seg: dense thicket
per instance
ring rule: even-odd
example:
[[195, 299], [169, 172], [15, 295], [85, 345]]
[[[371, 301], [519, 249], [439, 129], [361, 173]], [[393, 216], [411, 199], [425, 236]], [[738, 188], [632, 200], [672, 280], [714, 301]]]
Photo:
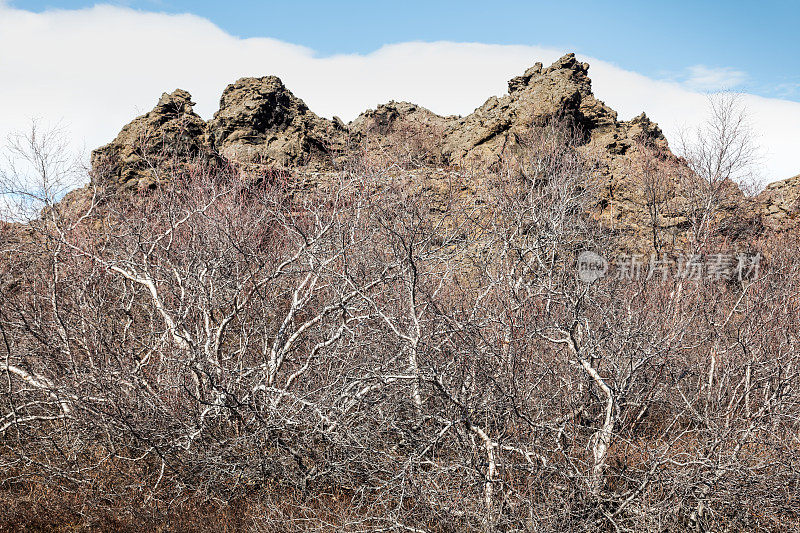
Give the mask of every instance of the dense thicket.
[[621, 255], [613, 233], [590, 216], [596, 166], [589, 153], [579, 151], [567, 125], [555, 123], [534, 129], [515, 157], [499, 170], [437, 173], [353, 163], [310, 184], [277, 172], [257, 178], [200, 161], [182, 165], [160, 187], [134, 195], [87, 189], [79, 200], [50, 207], [24, 228], [7, 229], [0, 264], [0, 527], [284, 531], [337, 531], [794, 530], [800, 526], [798, 431], [798, 355], [800, 266], [796, 235], [764, 237], [736, 251], [714, 225], [713, 190], [687, 224], [688, 239], [659, 254], [762, 253], [760, 269], [712, 276], [608, 276], [589, 283], [576, 276], [576, 256], [584, 250]]

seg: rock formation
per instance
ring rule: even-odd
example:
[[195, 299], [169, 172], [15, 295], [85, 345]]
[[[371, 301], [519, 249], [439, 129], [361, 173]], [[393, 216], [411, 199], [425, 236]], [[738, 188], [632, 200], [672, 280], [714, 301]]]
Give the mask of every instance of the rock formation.
[[568, 54], [544, 70], [540, 62], [509, 82], [509, 93], [499, 98], [492, 97], [473, 113], [453, 124], [445, 134], [444, 151], [451, 163], [459, 163], [475, 160], [491, 164], [507, 150], [534, 125], [542, 123], [552, 117], [559, 116], [571, 121], [586, 132], [605, 127], [612, 127], [616, 124], [617, 114], [594, 97], [591, 91], [591, 82], [587, 75], [589, 64], [578, 62], [573, 54]]
[[[619, 121], [616, 112], [593, 95], [587, 65], [569, 53], [545, 69], [540, 62], [509, 82], [509, 92], [506, 96], [492, 98], [470, 115], [451, 122], [443, 135], [443, 152], [448, 163], [469, 166], [476, 163], [491, 166], [514, 154], [533, 127], [557, 117], [574, 126], [583, 137], [582, 150], [596, 160], [599, 166], [597, 176], [596, 216], [609, 226], [631, 234], [641, 233], [642, 228], [655, 225], [662, 231], [677, 233], [687, 221], [687, 199], [682, 195], [680, 179], [687, 169], [670, 151], [666, 139], [658, 126], [643, 113], [629, 121]], [[648, 170], [649, 174], [659, 173], [658, 192], [653, 190], [639, 163], [645, 159], [658, 162], [658, 168]], [[665, 197], [656, 214], [645, 207], [653, 194]]]
[[[597, 195], [594, 216], [615, 229], [634, 236], [647, 226], [675, 236], [687, 225], [694, 184], [685, 163], [673, 155], [661, 130], [643, 113], [629, 121], [619, 121], [617, 113], [593, 95], [587, 65], [569, 53], [545, 69], [540, 62], [508, 82], [508, 95], [492, 97], [466, 117], [443, 117], [414, 104], [393, 101], [366, 112], [347, 125], [317, 116], [276, 77], [243, 78], [223, 90], [219, 109], [207, 124], [193, 112], [190, 94], [181, 90], [162, 96], [154, 110], [126, 125], [113, 142], [93, 152], [94, 182], [126, 188], [151, 186], [159, 181], [159, 169], [206, 153], [250, 168], [262, 167], [320, 171], [333, 170], [342, 163], [341, 155], [360, 150], [374, 161], [383, 158], [411, 167], [415, 165], [492, 169], [519, 150], [531, 129], [556, 118], [574, 127], [580, 136], [580, 148], [596, 162]], [[759, 198], [760, 206], [752, 211], [778, 224], [795, 216], [800, 195], [800, 177], [770, 186]], [[734, 184], [722, 188], [722, 218], [731, 215], [743, 196]], [[643, 168], [642, 161], [656, 161], [656, 168]]]
[[757, 197], [761, 210], [761, 214], [765, 224], [772, 229], [781, 229], [796, 228], [800, 218], [800, 175], [791, 178], [772, 183]]
[[[666, 139], [658, 126], [643, 113], [627, 122], [617, 120], [617, 113], [593, 95], [587, 65], [569, 53], [545, 69], [540, 62], [510, 81], [508, 95], [490, 98], [480, 107], [466, 117], [443, 117], [413, 104], [391, 102], [363, 114], [350, 124], [350, 132], [359, 138], [370, 138], [385, 152], [398, 144], [396, 135], [403, 131], [434, 140], [428, 143], [439, 148], [438, 159], [442, 164], [464, 167], [494, 168], [506, 158], [513, 158], [533, 128], [554, 119], [560, 119], [576, 128], [582, 138], [581, 149], [598, 163], [597, 180], [596, 216], [606, 224], [631, 235], [640, 234], [643, 227], [657, 226], [659, 231], [675, 234], [687, 223], [688, 198], [683, 197], [681, 178], [687, 177], [686, 167], [670, 152]], [[659, 168], [647, 171], [659, 174], [658, 192], [652, 190], [652, 183], [648, 184], [639, 163], [644, 159], [658, 161]], [[657, 214], [645, 207], [653, 194], [662, 197]], [[408, 145], [408, 137], [403, 137], [404, 145]]]
[[446, 117], [440, 116], [425, 108], [412, 103], [391, 101], [375, 109], [366, 111], [349, 124], [349, 129], [351, 133], [359, 135], [384, 135], [406, 126], [413, 125], [422, 128], [427, 128], [433, 131], [439, 130], [440, 134], [459, 117]]
[[224, 156], [242, 162], [254, 162], [285, 167], [308, 166], [317, 168], [328, 166], [333, 155], [345, 148], [347, 136], [344, 124], [319, 117], [309, 110], [303, 101], [292, 94], [277, 77], [270, 76], [259, 78], [243, 78], [225, 88], [220, 101], [220, 108], [208, 125], [209, 135], [216, 149]]
[[256, 163], [276, 167], [290, 167], [331, 168], [333, 154], [342, 151], [347, 142], [347, 131], [343, 124], [321, 118], [309, 110], [303, 101], [293, 95], [276, 76], [259, 78], [244, 78], [228, 86], [223, 93], [219, 110], [208, 124], [194, 112], [190, 93], [179, 89], [163, 95], [153, 110], [127, 124], [112, 142], [94, 151], [92, 155], [93, 179], [95, 183], [123, 188], [139, 188], [153, 186], [166, 166], [187, 162], [200, 155], [214, 157], [221, 155], [229, 160], [241, 163]]
[[[585, 134], [588, 147], [602, 149], [612, 171], [617, 159], [626, 159], [637, 138], [644, 137], [666, 149], [666, 141], [658, 127], [643, 114], [627, 123], [617, 121], [617, 113], [593, 96], [587, 64], [579, 62], [573, 54], [568, 54], [546, 69], [539, 63], [509, 82], [509, 93], [499, 98], [493, 97], [467, 117], [443, 117], [417, 105], [405, 102], [390, 102], [362, 114], [347, 126], [338, 121], [318, 117], [276, 77], [243, 78], [226, 88], [220, 100], [220, 108], [206, 125], [192, 110], [189, 93], [179, 90], [164, 96], [154, 110], [126, 126], [115, 141], [95, 152], [96, 160], [109, 159], [121, 161], [118, 181], [125, 183], [140, 171], [138, 155], [145, 150], [162, 149], [174, 142], [178, 153], [188, 148], [211, 147], [229, 159], [244, 163], [256, 162], [281, 167], [309, 166], [314, 169], [331, 168], [336, 155], [352, 144], [367, 140], [384, 148], [392, 143], [391, 135], [400, 132], [427, 138], [430, 144], [438, 145], [442, 164], [464, 166], [477, 162], [491, 166], [512, 150], [533, 126], [556, 116], [568, 120]], [[144, 135], [148, 142], [139, 142]]]
[[126, 188], [138, 188], [149, 187], [160, 181], [160, 174], [164, 166], [181, 165], [210, 150], [206, 135], [206, 123], [193, 110], [193, 103], [188, 92], [178, 89], [171, 93], [164, 93], [153, 110], [127, 124], [111, 143], [92, 152], [93, 181], [97, 184]]
[[363, 151], [373, 160], [382, 157], [401, 163], [440, 166], [447, 163], [443, 153], [443, 134], [459, 117], [442, 117], [425, 108], [412, 103], [391, 101], [374, 109], [364, 112], [348, 125], [351, 138], [351, 144]]

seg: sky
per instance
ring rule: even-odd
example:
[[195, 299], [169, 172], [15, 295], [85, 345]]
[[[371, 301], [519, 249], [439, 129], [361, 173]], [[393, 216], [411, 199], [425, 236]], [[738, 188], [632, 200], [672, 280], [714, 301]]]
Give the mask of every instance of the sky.
[[729, 90], [742, 93], [764, 152], [763, 183], [800, 174], [800, 158], [796, 153], [800, 137], [800, 47], [796, 40], [800, 3], [795, 0], [760, 2], [695, 0], [690, 2], [594, 1], [420, 1], [390, 2], [378, 1], [236, 1], [220, 2], [153, 0], [100, 3], [77, 0], [0, 0], [0, 136], [24, 127], [34, 118], [69, 130], [73, 148], [85, 152], [111, 140], [125, 123], [152, 108], [161, 93], [178, 87], [191, 91], [201, 117], [211, 118], [225, 85], [243, 76], [277, 75], [319, 115], [350, 120], [363, 110], [392, 99], [413, 101], [442, 114], [467, 114], [491, 96], [505, 93], [507, 80], [538, 61], [548, 64], [570, 50], [589, 63], [595, 95], [628, 119], [643, 111], [660, 124], [672, 143], [680, 130], [694, 127], [706, 116], [708, 91]]

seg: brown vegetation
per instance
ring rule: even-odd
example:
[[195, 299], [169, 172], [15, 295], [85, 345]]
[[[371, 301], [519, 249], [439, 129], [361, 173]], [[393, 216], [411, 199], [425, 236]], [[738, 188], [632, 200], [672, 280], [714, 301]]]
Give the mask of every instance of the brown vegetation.
[[[493, 168], [433, 170], [439, 151], [425, 130], [394, 130], [394, 153], [380, 146], [349, 155], [335, 172], [302, 176], [292, 172], [251, 172], [200, 153], [163, 166], [153, 189], [121, 192], [96, 175], [94, 185], [58, 204], [45, 194], [42, 214], [20, 229], [3, 229], [0, 265], [0, 529], [350, 531], [797, 530], [800, 526], [798, 429], [799, 414], [800, 256], [796, 234], [750, 233], [746, 242], [731, 236], [724, 222], [731, 196], [717, 194], [731, 179], [716, 172], [704, 188], [701, 173], [664, 174], [680, 162], [652, 145], [638, 146], [632, 186], [644, 197], [650, 224], [638, 244], [659, 254], [747, 251], [768, 257], [750, 276], [619, 278], [611, 275], [588, 284], [576, 276], [575, 257], [586, 249], [610, 255], [629, 247], [602, 215], [603, 159], [587, 147], [582, 125], [553, 117], [529, 128]], [[668, 239], [664, 215], [691, 178], [682, 220]], [[30, 159], [46, 170], [47, 146], [33, 142]]]

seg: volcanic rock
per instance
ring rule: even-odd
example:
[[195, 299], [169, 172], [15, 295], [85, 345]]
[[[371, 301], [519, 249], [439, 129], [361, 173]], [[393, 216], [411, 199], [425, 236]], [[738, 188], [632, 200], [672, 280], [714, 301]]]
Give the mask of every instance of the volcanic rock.
[[425, 108], [412, 103], [392, 101], [360, 114], [349, 126], [352, 144], [363, 149], [371, 160], [380, 160], [382, 155], [391, 165], [393, 159], [397, 162], [412, 165], [429, 165], [438, 166], [445, 163], [442, 150], [444, 132], [458, 117], [443, 117]]
[[209, 123], [209, 134], [216, 149], [225, 157], [244, 163], [257, 163], [281, 167], [305, 166], [314, 169], [330, 167], [334, 156], [346, 147], [347, 133], [340, 121], [333, 121], [318, 117], [275, 76], [258, 78], [243, 78], [227, 86], [222, 95], [219, 109]]
[[[317, 116], [276, 77], [242, 78], [225, 89], [213, 119], [206, 123], [193, 112], [190, 94], [179, 90], [163, 96], [154, 110], [126, 126], [112, 143], [93, 152], [94, 183], [116, 184], [122, 187], [150, 186], [161, 181], [163, 165], [186, 161], [203, 154], [220, 155], [246, 172], [268, 169], [294, 169], [296, 173], [330, 171], [355, 153], [374, 168], [414, 169], [423, 166], [456, 169], [496, 170], [525, 150], [525, 143], [533, 130], [558, 120], [572, 129], [578, 148], [591, 162], [595, 193], [593, 215], [604, 224], [640, 243], [640, 234], [651, 233], [673, 242], [689, 227], [701, 185], [683, 160], [673, 155], [660, 128], [643, 113], [628, 121], [619, 121], [616, 112], [594, 96], [587, 65], [569, 53], [545, 69], [540, 62], [508, 82], [508, 94], [490, 98], [467, 117], [445, 117], [412, 103], [392, 101], [365, 112], [348, 125]], [[772, 186], [759, 198], [764, 217], [779, 221], [796, 216], [800, 177]], [[744, 198], [740, 190], [731, 182], [720, 189], [719, 220], [734, 217]]]
[[800, 175], [791, 178], [772, 183], [756, 198], [760, 206], [762, 217], [766, 226], [772, 229], [786, 229], [797, 226], [800, 221]]
[[573, 54], [567, 54], [545, 70], [540, 62], [509, 82], [509, 93], [501, 97], [492, 97], [473, 113], [455, 122], [445, 133], [444, 152], [451, 163], [464, 164], [476, 162], [492, 165], [498, 162], [533, 126], [542, 124], [555, 117], [570, 121], [585, 132], [605, 126], [615, 126], [617, 114], [594, 97], [591, 91], [591, 82], [587, 75], [589, 65], [578, 61]]
[[206, 138], [206, 124], [193, 110], [191, 95], [186, 91], [178, 89], [171, 93], [164, 93], [153, 110], [137, 118], [123, 128], [116, 138], [109, 144], [95, 150], [92, 154], [93, 184], [124, 188], [144, 188], [152, 186], [162, 180], [165, 167], [182, 165], [210, 151], [210, 146]]

